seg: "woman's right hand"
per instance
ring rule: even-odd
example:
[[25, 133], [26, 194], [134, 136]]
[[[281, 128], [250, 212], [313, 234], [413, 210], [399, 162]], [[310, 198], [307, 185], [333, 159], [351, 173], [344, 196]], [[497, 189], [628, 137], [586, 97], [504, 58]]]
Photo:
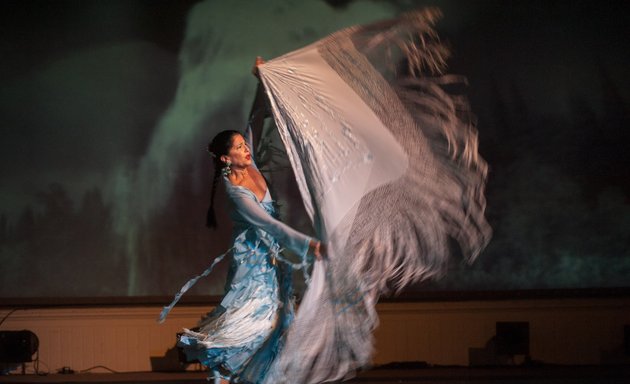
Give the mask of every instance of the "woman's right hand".
[[255, 63], [252, 69], [252, 74], [258, 78], [260, 78], [258, 66], [264, 64], [265, 61], [264, 60], [261, 56], [257, 56], [255, 62]]

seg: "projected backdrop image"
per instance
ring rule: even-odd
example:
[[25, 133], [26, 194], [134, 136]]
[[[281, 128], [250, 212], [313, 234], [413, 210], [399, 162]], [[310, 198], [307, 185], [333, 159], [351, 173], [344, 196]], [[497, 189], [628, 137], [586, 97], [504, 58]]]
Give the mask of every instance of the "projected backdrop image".
[[[214, 1], [24, 1], [3, 7], [0, 40], [1, 53], [0, 114], [2, 118], [0, 210], [0, 298], [44, 298], [169, 296], [229, 247], [231, 224], [223, 208], [218, 206], [219, 228], [211, 231], [205, 227], [213, 166], [206, 150], [207, 142], [222, 129], [243, 130], [258, 82], [250, 72], [256, 55], [271, 59], [315, 41], [341, 28], [393, 17], [407, 10], [431, 4], [440, 7], [445, 17], [436, 26], [453, 51], [449, 71], [469, 78], [467, 94], [478, 119], [480, 151], [489, 164], [487, 215], [495, 233], [489, 245], [472, 266], [455, 260], [445, 278], [412, 289], [455, 291], [630, 287], [630, 179], [628, 175], [630, 56], [623, 40], [628, 5], [621, 2], [601, 7], [596, 1], [571, 4], [560, 1], [489, 2], [485, 1]], [[307, 233], [313, 233], [275, 129], [268, 121], [260, 165], [271, 182], [283, 221]], [[227, 263], [190, 290], [192, 295], [222, 295]], [[217, 206], [226, 200], [218, 193]]]

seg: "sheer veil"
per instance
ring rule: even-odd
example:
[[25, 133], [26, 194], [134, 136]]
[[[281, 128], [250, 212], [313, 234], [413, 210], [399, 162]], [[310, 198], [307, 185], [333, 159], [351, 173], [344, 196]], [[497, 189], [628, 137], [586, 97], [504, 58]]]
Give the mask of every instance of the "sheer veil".
[[484, 216], [487, 166], [477, 151], [477, 132], [466, 99], [459, 93], [466, 81], [462, 77], [445, 74], [448, 51], [440, 41], [432, 26], [441, 13], [432, 8], [405, 14], [393, 20], [345, 29], [306, 47], [269, 61], [259, 68], [275, 121], [291, 162], [305, 206], [319, 237], [328, 245], [328, 258], [315, 263], [311, 281], [287, 338], [283, 352], [278, 357], [266, 382], [314, 383], [341, 379], [369, 363], [373, 349], [372, 332], [378, 322], [375, 305], [380, 295], [400, 289], [411, 282], [444, 275], [454, 239], [465, 258], [471, 263], [490, 240], [491, 230]]

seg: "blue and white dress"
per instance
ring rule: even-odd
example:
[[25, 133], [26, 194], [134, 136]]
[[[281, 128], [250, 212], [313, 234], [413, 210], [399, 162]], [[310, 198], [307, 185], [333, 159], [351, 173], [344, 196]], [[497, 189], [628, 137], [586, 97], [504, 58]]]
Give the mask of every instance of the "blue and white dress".
[[[178, 343], [184, 350], [189, 360], [197, 360], [213, 370], [219, 370], [238, 383], [259, 383], [263, 381], [274, 359], [281, 350], [285, 334], [294, 316], [291, 270], [296, 266], [306, 268], [307, 255], [311, 237], [294, 230], [277, 219], [273, 201], [268, 189], [261, 202], [252, 191], [244, 187], [232, 185], [228, 178], [223, 178], [230, 204], [230, 216], [234, 223], [232, 257], [227, 284], [227, 291], [220, 304], [199, 322], [199, 331], [185, 330]], [[293, 265], [279, 255], [281, 247], [288, 248], [301, 257], [302, 262]], [[248, 131], [247, 139], [251, 144], [251, 136]]]

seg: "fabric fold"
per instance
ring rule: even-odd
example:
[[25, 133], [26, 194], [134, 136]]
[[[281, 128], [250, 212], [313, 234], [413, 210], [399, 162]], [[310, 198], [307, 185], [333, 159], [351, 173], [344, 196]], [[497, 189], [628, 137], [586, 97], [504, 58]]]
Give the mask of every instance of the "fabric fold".
[[380, 295], [396, 291], [413, 282], [443, 276], [454, 251], [451, 245], [454, 239], [466, 261], [472, 262], [490, 239], [491, 230], [485, 218], [485, 186], [488, 166], [478, 153], [475, 119], [461, 90], [466, 85], [463, 77], [444, 74], [449, 50], [441, 43], [433, 25], [441, 14], [437, 9], [430, 8], [402, 15], [396, 19], [342, 30], [315, 43], [267, 62], [258, 68], [280, 136], [286, 148], [305, 206], [320, 239], [327, 244], [327, 260], [315, 262], [309, 285], [287, 339], [283, 352], [274, 363], [266, 383], [316, 383], [346, 378], [356, 369], [369, 364], [373, 348], [372, 332], [379, 322], [374, 307]]

